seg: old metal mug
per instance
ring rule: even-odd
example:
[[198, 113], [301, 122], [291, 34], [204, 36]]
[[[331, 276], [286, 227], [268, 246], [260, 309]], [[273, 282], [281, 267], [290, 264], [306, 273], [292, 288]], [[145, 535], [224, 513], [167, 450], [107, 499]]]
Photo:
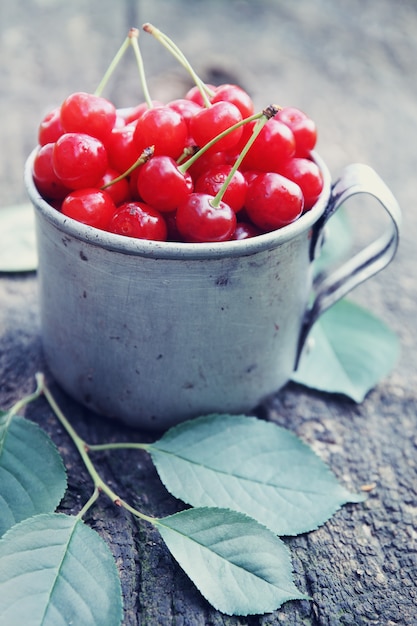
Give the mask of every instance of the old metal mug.
[[[162, 430], [191, 417], [213, 412], [238, 413], [251, 411], [266, 398], [280, 389], [290, 379], [309, 331], [320, 314], [354, 287], [386, 266], [393, 258], [397, 249], [401, 214], [394, 197], [376, 173], [368, 166], [357, 164], [348, 166], [333, 186], [327, 166], [318, 155], [313, 155], [324, 176], [324, 190], [314, 207], [295, 222], [279, 230], [241, 241], [196, 244], [137, 240], [97, 230], [66, 217], [40, 197], [32, 178], [33, 153], [26, 163], [25, 184], [35, 209], [39, 263], [39, 286], [42, 340], [46, 360], [55, 379], [69, 395], [101, 415], [117, 418], [135, 427]], [[313, 261], [319, 253], [325, 223], [349, 197], [358, 193], [367, 193], [375, 197], [391, 218], [386, 233], [317, 284], [313, 284]]]

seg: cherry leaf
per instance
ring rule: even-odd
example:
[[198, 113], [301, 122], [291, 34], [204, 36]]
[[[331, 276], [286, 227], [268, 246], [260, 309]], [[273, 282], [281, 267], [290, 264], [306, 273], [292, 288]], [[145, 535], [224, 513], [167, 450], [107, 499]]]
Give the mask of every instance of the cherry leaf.
[[322, 315], [313, 327], [300, 360], [299, 367], [292, 377], [293, 382], [324, 392], [344, 394], [358, 403], [362, 402], [370, 390], [381, 380], [389, 374], [398, 359], [399, 351], [399, 339], [384, 323], [369, 312], [350, 301], [344, 299], [334, 305]]
[[67, 485], [66, 473], [61, 456], [49, 436], [33, 422], [19, 416], [8, 419], [8, 413], [0, 413], [0, 439], [3, 443], [0, 447], [0, 536], [9, 528], [16, 523], [35, 514], [53, 512], [56, 508], [64, 495]]
[[364, 499], [362, 495], [349, 493], [336, 479], [329, 469], [311, 448], [289, 431], [274, 424], [253, 417], [215, 414], [190, 420], [172, 428], [148, 448], [159, 475], [166, 488], [176, 497], [195, 507], [209, 506], [232, 509], [246, 514], [254, 518], [278, 535], [294, 535], [312, 530], [327, 521], [340, 506], [347, 502], [358, 502]]
[[29, 624], [47, 626], [64, 626], [68, 624], [87, 626], [119, 626], [122, 618], [122, 606], [120, 581], [113, 557], [107, 545], [96, 532], [88, 527], [77, 517], [54, 513], [38, 515], [27, 519], [11, 528], [0, 541], [0, 624]]
[[295, 587], [292, 576], [292, 569], [289, 551], [285, 543], [262, 525], [245, 515], [227, 509], [207, 508], [194, 508], [157, 520], [156, 525], [169, 550], [205, 598], [218, 610], [229, 615], [239, 615], [260, 614], [274, 611], [288, 600], [309, 599]]

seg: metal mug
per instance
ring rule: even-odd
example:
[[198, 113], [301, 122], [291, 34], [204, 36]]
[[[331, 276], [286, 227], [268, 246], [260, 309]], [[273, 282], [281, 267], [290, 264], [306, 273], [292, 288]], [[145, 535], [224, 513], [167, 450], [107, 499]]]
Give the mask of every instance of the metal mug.
[[[101, 231], [67, 218], [40, 197], [32, 178], [33, 152], [25, 167], [25, 185], [35, 209], [39, 263], [39, 286], [42, 340], [47, 363], [55, 379], [69, 395], [99, 414], [119, 419], [135, 427], [160, 431], [189, 418], [214, 412], [229, 413], [249, 412], [285, 385], [291, 377], [310, 329], [321, 313], [359, 284], [385, 267], [393, 258], [397, 249], [401, 214], [395, 198], [373, 169], [361, 164], [349, 165], [333, 185], [327, 167], [318, 154], [313, 155], [323, 174], [324, 189], [315, 206], [293, 223], [278, 230], [244, 240], [211, 244], [160, 242], [133, 239]], [[313, 284], [313, 262], [319, 253], [326, 222], [349, 197], [358, 193], [367, 193], [375, 197], [391, 218], [386, 233], [317, 284]]]

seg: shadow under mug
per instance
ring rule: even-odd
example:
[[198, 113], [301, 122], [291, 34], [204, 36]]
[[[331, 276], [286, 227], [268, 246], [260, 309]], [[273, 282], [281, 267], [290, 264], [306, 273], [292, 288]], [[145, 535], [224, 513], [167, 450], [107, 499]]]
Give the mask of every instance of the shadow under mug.
[[[333, 185], [328, 169], [318, 154], [313, 155], [323, 174], [324, 189], [315, 206], [293, 223], [279, 230], [241, 241], [196, 244], [139, 240], [103, 232], [67, 218], [41, 198], [32, 179], [33, 152], [25, 166], [25, 184], [35, 210], [39, 267], [38, 271], [42, 339], [45, 358], [54, 378], [70, 396], [99, 414], [119, 419], [135, 427], [160, 431], [189, 418], [214, 412], [245, 414], [283, 387], [291, 377], [310, 329], [322, 313], [356, 286], [387, 266], [397, 250], [401, 215], [397, 202], [383, 181], [368, 165], [356, 164], [348, 165]], [[377, 199], [390, 218], [387, 230], [381, 237], [315, 284], [313, 280], [313, 262], [319, 254], [326, 222], [348, 198], [359, 193], [370, 194]]]

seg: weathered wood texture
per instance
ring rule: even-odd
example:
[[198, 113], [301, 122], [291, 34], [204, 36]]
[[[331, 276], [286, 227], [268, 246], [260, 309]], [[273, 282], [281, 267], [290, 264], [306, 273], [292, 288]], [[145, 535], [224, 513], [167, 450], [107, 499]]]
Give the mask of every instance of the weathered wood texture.
[[[289, 540], [298, 587], [312, 595], [315, 602], [290, 602], [271, 615], [231, 619], [212, 610], [172, 560], [156, 531], [101, 498], [87, 520], [108, 542], [118, 563], [125, 597], [125, 626], [166, 625], [343, 625], [412, 626], [417, 624], [417, 493], [416, 342], [415, 321], [417, 216], [414, 212], [417, 111], [417, 9], [413, 0], [382, 0], [376, 3], [301, 0], [296, 3], [244, 0], [193, 2], [160, 0], [112, 3], [108, 0], [53, 2], [18, 0], [0, 5], [0, 70], [2, 93], [0, 104], [0, 206], [26, 201], [22, 180], [23, 163], [36, 141], [36, 128], [41, 115], [72, 91], [95, 89], [108, 62], [130, 26], [150, 20], [174, 37], [205, 78], [237, 79], [250, 89], [259, 107], [272, 102], [295, 105], [308, 111], [316, 120], [320, 131], [319, 150], [335, 175], [349, 162], [362, 161], [372, 165], [392, 188], [404, 210], [405, 222], [399, 254], [390, 268], [354, 292], [355, 299], [370, 308], [400, 334], [403, 352], [395, 371], [358, 406], [346, 399], [326, 396], [289, 385], [259, 413], [296, 432], [318, 452], [345, 485], [355, 490], [368, 483], [377, 484], [364, 505], [346, 506], [318, 531]], [[0, 275], [0, 406], [5, 408], [33, 389], [35, 371], [45, 371], [68, 416], [84, 438], [91, 442], [152, 438], [149, 434], [136, 432], [88, 413], [61, 393], [44, 364], [39, 333], [36, 274], [10, 275]], [[165, 516], [180, 506], [163, 489], [145, 453], [101, 454], [100, 471], [125, 497], [148, 514]], [[90, 483], [69, 440], [42, 399], [29, 407], [25, 414], [45, 428], [59, 447], [69, 470], [69, 489], [60, 509], [76, 513], [90, 494]], [[143, 38], [153, 97], [162, 99], [178, 96], [189, 83], [167, 53]], [[131, 59], [124, 65], [109, 87], [109, 96], [125, 107], [141, 96]], [[374, 234], [374, 211], [356, 213], [355, 220], [366, 239]]]

